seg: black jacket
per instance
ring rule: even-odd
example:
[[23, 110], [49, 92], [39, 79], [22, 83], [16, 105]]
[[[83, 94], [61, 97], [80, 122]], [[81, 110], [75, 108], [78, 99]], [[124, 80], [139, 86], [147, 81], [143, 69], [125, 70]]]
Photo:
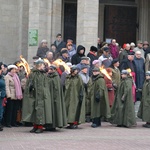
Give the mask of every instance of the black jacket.
[[60, 53], [62, 48], [66, 48], [66, 43], [62, 41], [61, 42], [57, 47], [56, 42], [55, 40], [54, 44], [56, 47], [56, 53]]
[[96, 56], [89, 52], [87, 55], [87, 58], [88, 56], [91, 60], [90, 62], [91, 64], [92, 67], [92, 63], [94, 60], [98, 60], [98, 56]]
[[49, 48], [47, 47], [39, 47], [37, 51], [36, 57], [37, 56], [41, 58], [45, 58], [46, 56], [47, 51], [49, 51]]
[[[84, 47], [81, 45], [80, 44], [77, 48], [77, 53], [73, 55], [71, 61], [72, 65], [75, 65], [80, 63], [81, 61], [81, 57], [85, 56], [85, 47]], [[80, 52], [80, 50], [84, 49], [84, 53], [82, 54], [78, 53]]]

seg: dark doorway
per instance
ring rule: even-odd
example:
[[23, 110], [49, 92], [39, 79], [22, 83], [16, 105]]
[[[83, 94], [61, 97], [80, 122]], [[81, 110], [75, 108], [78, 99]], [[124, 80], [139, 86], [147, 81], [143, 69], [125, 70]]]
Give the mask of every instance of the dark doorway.
[[108, 38], [113, 39], [111, 38], [115, 38], [120, 45], [121, 46], [125, 43], [136, 42], [136, 28], [137, 8], [135, 7], [120, 6], [106, 5], [105, 8], [105, 18], [104, 23], [105, 21], [104, 30], [104, 39]]
[[69, 38], [73, 39], [74, 43], [76, 43], [76, 31], [77, 15], [77, 2], [75, 1], [71, 2], [64, 2], [64, 39], [65, 41]]

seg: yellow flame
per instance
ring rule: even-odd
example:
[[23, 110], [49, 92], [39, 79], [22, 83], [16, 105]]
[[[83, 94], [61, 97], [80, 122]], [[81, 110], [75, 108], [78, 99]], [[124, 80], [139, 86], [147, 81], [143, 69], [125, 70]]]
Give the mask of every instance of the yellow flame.
[[59, 67], [59, 65], [65, 66], [64, 67], [66, 72], [67, 71], [69, 73], [70, 73], [70, 69], [66, 63], [60, 59], [58, 59], [54, 61], [53, 64], [58, 67]]
[[29, 75], [31, 71], [28, 63], [25, 59], [25, 57], [24, 59], [22, 55], [20, 55], [20, 59], [21, 61], [16, 64], [16, 65], [20, 67], [21, 66], [23, 66], [28, 77], [28, 75]]
[[131, 69], [129, 68], [127, 69], [126, 69], [129, 73], [130, 76], [132, 76], [131, 71]]
[[108, 79], [112, 80], [112, 79], [106, 70], [102, 65], [100, 68], [101, 73], [107, 77]]
[[43, 61], [48, 64], [49, 67], [51, 64], [47, 58], [44, 58]]

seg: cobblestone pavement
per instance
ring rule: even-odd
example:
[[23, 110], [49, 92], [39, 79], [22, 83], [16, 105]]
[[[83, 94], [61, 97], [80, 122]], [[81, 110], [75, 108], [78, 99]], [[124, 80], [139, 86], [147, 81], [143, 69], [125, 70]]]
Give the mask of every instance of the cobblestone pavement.
[[83, 124], [79, 126], [79, 129], [73, 129], [75, 130], [67, 129], [58, 129], [57, 131], [53, 132], [46, 131], [41, 134], [30, 133], [29, 131], [32, 127], [22, 127], [4, 128], [4, 132], [0, 132], [0, 150], [82, 150], [91, 150], [95, 149], [100, 150], [150, 150], [150, 129], [144, 128], [142, 126], [143, 123], [139, 121], [138, 123], [137, 121], [137, 127], [131, 128], [119, 128], [111, 125], [111, 124], [104, 122], [102, 122], [102, 127], [96, 128], [92, 128], [90, 127], [90, 123]]

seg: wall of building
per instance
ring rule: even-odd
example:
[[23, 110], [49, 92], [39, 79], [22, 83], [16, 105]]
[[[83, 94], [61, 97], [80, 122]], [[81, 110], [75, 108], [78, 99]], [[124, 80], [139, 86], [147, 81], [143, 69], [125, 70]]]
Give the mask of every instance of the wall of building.
[[0, 61], [2, 61], [6, 63], [11, 63], [18, 59], [19, 51], [18, 47], [19, 37], [19, 30], [18, 30], [20, 25], [19, 22], [19, 8], [18, 1], [20, 0], [16, 0], [6, 1], [0, 0]]

